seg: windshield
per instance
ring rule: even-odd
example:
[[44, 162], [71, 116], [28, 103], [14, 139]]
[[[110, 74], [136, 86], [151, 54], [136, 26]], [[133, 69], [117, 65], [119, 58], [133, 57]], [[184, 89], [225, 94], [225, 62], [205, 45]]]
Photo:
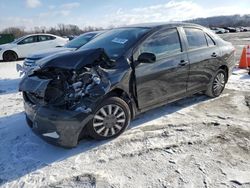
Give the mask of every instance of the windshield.
[[70, 48], [79, 48], [84, 45], [88, 42], [95, 36], [99, 33], [87, 33], [82, 35], [81, 35], [78, 37], [69, 42], [65, 45], [65, 47]]
[[112, 59], [117, 59], [125, 52], [142, 37], [145, 33], [149, 31], [149, 29], [147, 28], [117, 28], [119, 29], [114, 29], [107, 32], [95, 38], [88, 43], [79, 49], [83, 50], [99, 48], [104, 48], [104, 49], [108, 56]]
[[21, 41], [27, 37], [28, 36], [25, 36], [18, 38], [13, 41], [12, 43], [17, 43]]

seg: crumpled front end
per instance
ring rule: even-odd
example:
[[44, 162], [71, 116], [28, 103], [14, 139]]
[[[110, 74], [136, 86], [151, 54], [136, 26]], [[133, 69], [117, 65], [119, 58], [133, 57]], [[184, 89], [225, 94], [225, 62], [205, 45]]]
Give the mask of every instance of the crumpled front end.
[[33, 131], [41, 136], [48, 141], [66, 147], [75, 147], [78, 141], [79, 135], [85, 126], [93, 117], [92, 112], [98, 101], [110, 90], [110, 82], [107, 77], [106, 74], [96, 61], [103, 61], [103, 58], [93, 59], [94, 63], [83, 66], [79, 69], [67, 69], [59, 67], [54, 67], [52, 66], [33, 70], [26, 75], [25, 76], [20, 83], [19, 90], [23, 92], [24, 104], [27, 120]]

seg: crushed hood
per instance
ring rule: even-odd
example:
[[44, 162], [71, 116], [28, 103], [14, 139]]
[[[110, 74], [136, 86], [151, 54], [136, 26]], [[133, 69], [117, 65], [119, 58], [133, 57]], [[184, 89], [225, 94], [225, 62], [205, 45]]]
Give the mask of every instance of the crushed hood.
[[27, 56], [28, 59], [40, 59], [54, 54], [64, 52], [68, 52], [73, 51], [76, 49], [74, 48], [58, 47], [54, 48], [52, 48], [45, 50], [39, 51], [38, 53], [34, 53]]
[[59, 68], [73, 70], [78, 70], [88, 65], [95, 65], [100, 64], [100, 62], [106, 61], [110, 61], [107, 55], [104, 50], [105, 49], [99, 48], [97, 49], [83, 50], [79, 50], [72, 52], [66, 52], [62, 54], [61, 53], [57, 54], [44, 58], [37, 62], [38, 66], [39, 66], [43, 69], [44, 68]]

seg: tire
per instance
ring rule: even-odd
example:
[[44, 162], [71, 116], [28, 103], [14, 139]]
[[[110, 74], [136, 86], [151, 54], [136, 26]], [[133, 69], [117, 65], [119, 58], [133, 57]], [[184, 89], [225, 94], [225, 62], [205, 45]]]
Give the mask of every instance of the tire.
[[125, 101], [118, 97], [110, 97], [103, 100], [100, 105], [98, 105], [94, 111], [94, 116], [92, 120], [88, 123], [87, 128], [89, 136], [90, 136], [95, 139], [100, 140], [104, 140], [117, 137], [124, 132], [130, 123], [131, 116], [130, 111], [130, 109], [128, 105]]
[[3, 56], [3, 60], [6, 62], [11, 61], [16, 61], [18, 58], [17, 54], [13, 51], [8, 51], [4, 52]]
[[26, 117], [26, 121], [27, 123], [30, 128], [33, 128], [33, 122], [29, 119], [27, 115], [24, 117]]
[[216, 73], [214, 77], [211, 80], [205, 93], [208, 96], [214, 98], [220, 96], [223, 91], [224, 90], [227, 79], [227, 75], [225, 71], [223, 69], [219, 69]]

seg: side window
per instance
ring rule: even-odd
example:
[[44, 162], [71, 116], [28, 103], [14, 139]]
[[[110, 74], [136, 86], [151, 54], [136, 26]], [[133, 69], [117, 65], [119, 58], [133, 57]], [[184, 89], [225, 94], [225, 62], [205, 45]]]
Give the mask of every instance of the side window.
[[18, 43], [21, 44], [26, 44], [33, 43], [37, 42], [37, 37], [35, 36], [31, 36], [29, 37], [28, 37], [24, 39], [20, 42]]
[[39, 42], [47, 41], [48, 40], [47, 36], [43, 35], [39, 35]]
[[39, 42], [47, 41], [50, 40], [54, 40], [55, 38], [56, 37], [45, 35], [40, 35], [38, 36], [39, 38]]
[[53, 36], [46, 36], [50, 39], [48, 40], [53, 40], [57, 38]]
[[207, 42], [204, 32], [202, 30], [194, 28], [184, 28], [188, 43], [189, 47], [189, 49], [195, 49], [205, 47], [209, 46], [207, 44]]
[[138, 55], [142, 53], [147, 52], [154, 53], [156, 56], [156, 60], [161, 59], [167, 56], [181, 52], [181, 46], [179, 36], [177, 30], [178, 29], [165, 29], [167, 30], [160, 31], [154, 34], [148, 38], [143, 42], [139, 48]]
[[207, 42], [209, 47], [215, 46], [216, 45], [213, 39], [207, 34], [206, 35]]

